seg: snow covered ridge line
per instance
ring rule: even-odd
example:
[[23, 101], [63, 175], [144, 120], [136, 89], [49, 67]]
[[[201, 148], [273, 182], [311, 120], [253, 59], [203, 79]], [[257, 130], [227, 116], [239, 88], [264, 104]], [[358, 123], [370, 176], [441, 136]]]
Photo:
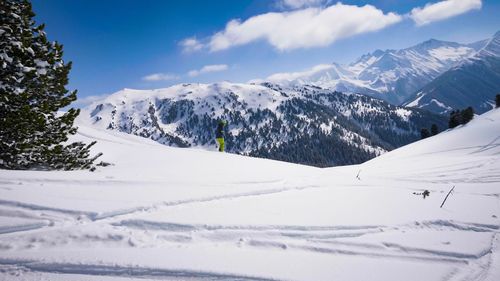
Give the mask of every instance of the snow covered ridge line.
[[431, 39], [420, 44], [402, 50], [378, 50], [362, 56], [348, 65], [342, 65], [337, 63], [320, 65], [304, 72], [284, 73], [277, 73], [263, 80], [286, 85], [302, 85], [309, 84], [344, 92], [356, 92], [383, 99], [394, 104], [400, 104], [412, 94], [452, 67], [476, 53], [483, 46], [479, 43], [469, 44], [462, 44]]
[[500, 46], [500, 32], [497, 32], [479, 51], [454, 66], [421, 89], [418, 93], [413, 95], [408, 98], [405, 104], [439, 113], [446, 113], [454, 109], [461, 109], [472, 106], [476, 112], [482, 113], [494, 108], [494, 100], [500, 89]]
[[[299, 85], [313, 85], [343, 92], [361, 93], [373, 97], [382, 99], [396, 105], [413, 104], [418, 97], [418, 93], [425, 89], [424, 92], [430, 91], [433, 81], [439, 78], [446, 73], [464, 65], [484, 61], [486, 57], [493, 58], [500, 58], [500, 49], [497, 44], [500, 40], [500, 32], [497, 32], [491, 39], [479, 41], [469, 44], [462, 44], [431, 39], [411, 47], [399, 50], [378, 50], [362, 56], [350, 64], [342, 65], [337, 63], [327, 64], [320, 64], [302, 72], [276, 73], [264, 79], [255, 79], [250, 82], [260, 83], [267, 81], [288, 86]], [[481, 81], [471, 81], [465, 82], [464, 78], [473, 79], [475, 71], [469, 71], [462, 77], [457, 78], [448, 84], [456, 85], [458, 90], [464, 87], [470, 87], [471, 89], [460, 94], [449, 94], [450, 88], [439, 89], [439, 94], [450, 96], [446, 99], [436, 97], [434, 102], [424, 99], [425, 103], [417, 106], [438, 113], [467, 104], [477, 106], [476, 111], [485, 112], [492, 107], [480, 107], [479, 103], [484, 103], [491, 100], [491, 95], [498, 93], [498, 86], [480, 90], [487, 93], [486, 98], [481, 94], [474, 94], [474, 88], [481, 88], [481, 86], [495, 84], [499, 79], [498, 71], [496, 78], [490, 77]], [[479, 104], [470, 102], [473, 95]], [[490, 67], [495, 73], [495, 67]], [[445, 102], [441, 106], [439, 102]]]
[[212, 84], [180, 84], [165, 89], [149, 90], [136, 90], [124, 89], [89, 107], [82, 115], [85, 123], [97, 128], [120, 131], [152, 139], [166, 145], [182, 147], [199, 147], [207, 149], [215, 149], [214, 130], [219, 119], [227, 120], [229, 124], [226, 134], [227, 149], [229, 152], [324, 167], [329, 166], [361, 163], [385, 152], [418, 139], [420, 127], [428, 127], [434, 122], [443, 130], [446, 124], [444, 118], [422, 111], [393, 106], [382, 101], [357, 94], [346, 94], [310, 85], [285, 87], [278, 84], [266, 83], [258, 84], [238, 84], [224, 82]]

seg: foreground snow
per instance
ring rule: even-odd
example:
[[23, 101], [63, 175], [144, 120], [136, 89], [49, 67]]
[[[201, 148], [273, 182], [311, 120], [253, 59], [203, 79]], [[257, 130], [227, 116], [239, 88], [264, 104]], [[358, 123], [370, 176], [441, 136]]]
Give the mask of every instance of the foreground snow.
[[[102, 160], [115, 164], [93, 172], [68, 172], [0, 171], [0, 280], [316, 280], [500, 280], [500, 274], [500, 160], [500, 110], [495, 110], [478, 117], [467, 125], [385, 154], [362, 165], [324, 169], [200, 150], [170, 148], [138, 137], [81, 126], [77, 138], [85, 141], [98, 140], [95, 150], [105, 152]], [[440, 204], [453, 185], [455, 190], [441, 209]], [[431, 192], [428, 198], [413, 194], [426, 189]]]

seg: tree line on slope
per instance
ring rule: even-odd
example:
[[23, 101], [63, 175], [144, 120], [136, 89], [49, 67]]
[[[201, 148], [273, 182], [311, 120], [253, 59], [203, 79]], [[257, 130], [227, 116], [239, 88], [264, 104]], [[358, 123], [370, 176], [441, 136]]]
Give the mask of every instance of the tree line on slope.
[[[165, 144], [182, 147], [197, 146], [215, 146], [213, 133], [219, 119], [227, 120], [230, 126], [226, 128], [226, 150], [229, 152], [324, 167], [336, 165], [357, 164], [377, 156], [376, 152], [390, 150], [414, 141], [418, 139], [418, 127], [429, 122], [437, 122], [442, 126], [446, 125], [442, 117], [414, 109], [406, 120], [397, 113], [400, 109], [384, 102], [360, 95], [347, 95], [322, 89], [305, 89], [297, 89], [304, 94], [300, 97], [291, 98], [279, 104], [275, 110], [264, 108], [252, 108], [232, 92], [223, 92], [213, 98], [212, 104], [206, 100], [186, 100], [158, 99], [150, 104], [149, 118], [141, 119], [124, 117], [113, 121], [113, 128], [155, 140]], [[175, 125], [175, 132], [164, 132], [158, 124]], [[124, 107], [121, 115], [128, 111], [122, 103], [116, 107]], [[349, 117], [344, 114], [351, 111]], [[278, 89], [285, 94], [284, 89]]]
[[473, 108], [469, 106], [465, 109], [461, 110], [455, 110], [450, 112], [449, 124], [449, 128], [454, 128], [460, 125], [462, 125], [466, 124], [472, 120], [474, 116], [474, 112]]
[[[474, 109], [470, 106], [465, 109], [461, 110], [455, 110], [451, 111], [449, 116], [448, 127], [451, 129], [456, 127], [460, 125], [465, 125], [473, 119], [474, 115]], [[421, 128], [421, 140], [435, 135], [439, 133], [439, 130], [436, 124], [432, 124], [430, 132], [427, 128]], [[500, 107], [500, 94], [497, 94], [495, 98], [495, 107], [498, 108]]]
[[[465, 109], [461, 110], [454, 110], [450, 112], [450, 114], [448, 124], [448, 128], [452, 129], [460, 125], [464, 125], [471, 121], [472, 120], [474, 116], [474, 112], [473, 108], [470, 106]], [[439, 133], [439, 129], [437, 125], [436, 124], [432, 124], [430, 132], [427, 128], [422, 128], [421, 131], [421, 139], [424, 139], [438, 134]]]

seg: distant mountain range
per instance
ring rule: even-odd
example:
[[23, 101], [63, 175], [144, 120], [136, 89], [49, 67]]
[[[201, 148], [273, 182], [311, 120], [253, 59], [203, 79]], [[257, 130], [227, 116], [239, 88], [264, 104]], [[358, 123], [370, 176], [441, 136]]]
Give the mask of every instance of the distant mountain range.
[[344, 92], [359, 93], [384, 100], [396, 105], [405, 105], [423, 108], [438, 113], [444, 113], [454, 108], [462, 108], [468, 106], [474, 106], [477, 112], [484, 112], [490, 108], [494, 95], [500, 91], [498, 58], [500, 54], [498, 44], [499, 32], [492, 39], [484, 40], [470, 44], [462, 44], [431, 39], [415, 46], [400, 50], [378, 50], [362, 56], [354, 62], [348, 65], [341, 65], [336, 63], [318, 66], [309, 71], [292, 73], [283, 73], [270, 76], [265, 81], [291, 86], [298, 85], [312, 85], [327, 89]]
[[470, 44], [463, 44], [440, 41], [433, 39], [403, 50], [377, 50], [361, 57], [346, 67], [338, 64], [320, 65], [307, 72], [274, 74], [265, 81], [243, 84], [226, 82], [210, 84], [180, 84], [165, 89], [149, 90], [124, 89], [91, 106], [82, 116], [95, 126], [104, 129], [116, 130], [152, 139], [164, 144], [181, 147], [202, 147], [215, 150], [214, 130], [219, 119], [225, 119], [229, 123], [226, 134], [227, 151], [235, 153], [324, 167], [331, 166], [361, 163], [385, 152], [419, 139], [421, 128], [428, 128], [434, 123], [442, 130], [447, 128], [447, 116], [442, 114], [456, 108], [474, 107], [478, 113], [491, 109], [494, 95], [500, 92], [500, 32], [492, 38]]
[[123, 90], [112, 95], [95, 105], [83, 114], [94, 126], [104, 129], [116, 130], [152, 139], [164, 144], [181, 147], [203, 147], [215, 150], [214, 132], [219, 118], [229, 121], [226, 136], [227, 148], [229, 152], [324, 167], [331, 166], [361, 163], [387, 151], [419, 139], [421, 129], [435, 123], [443, 130], [446, 126], [446, 118], [418, 109], [410, 109], [391, 105], [383, 101], [358, 94], [346, 94], [323, 89], [315, 86], [301, 86], [285, 87], [276, 84], [264, 83], [260, 85], [238, 84], [225, 82], [212, 84], [181, 84], [166, 89], [150, 90]]
[[500, 93], [500, 32], [497, 32], [493, 38], [487, 41], [483, 48], [439, 76], [409, 98], [403, 105], [421, 108], [440, 113], [446, 112], [455, 108], [464, 108], [470, 106], [474, 108], [476, 112], [482, 113], [490, 109], [494, 106], [495, 95]]

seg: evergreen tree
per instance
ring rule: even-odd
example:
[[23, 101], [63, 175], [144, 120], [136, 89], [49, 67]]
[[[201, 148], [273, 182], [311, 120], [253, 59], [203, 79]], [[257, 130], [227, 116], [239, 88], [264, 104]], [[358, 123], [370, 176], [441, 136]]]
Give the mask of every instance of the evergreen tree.
[[65, 114], [58, 114], [58, 110], [67, 106], [76, 100], [76, 91], [71, 91], [66, 90], [71, 63], [64, 63], [62, 56], [62, 46], [56, 42], [49, 42], [43, 30], [43, 25], [35, 26], [31, 3], [27, 0], [0, 0], [0, 168], [9, 169], [93, 169], [92, 165], [95, 159], [102, 154], [89, 158], [89, 149], [95, 142], [87, 145], [81, 142], [67, 143], [68, 135], [76, 134], [77, 128], [73, 126], [73, 122], [80, 110], [70, 109]]
[[455, 110], [450, 112], [449, 124], [449, 128], [454, 128], [461, 124], [462, 122], [462, 118], [461, 114], [459, 110]]
[[474, 111], [473, 108], [469, 106], [469, 107], [465, 108], [467, 109], [462, 110], [461, 115], [461, 124], [466, 124], [473, 119], [474, 115]]
[[474, 115], [474, 111], [472, 107], [470, 107], [470, 106], [463, 110], [455, 110], [450, 113], [449, 126], [449, 128], [454, 128], [459, 125], [463, 125], [466, 124], [473, 119]]
[[500, 106], [500, 94], [497, 94], [496, 97], [495, 101], [496, 99], [496, 108], [499, 108]]
[[431, 135], [434, 136], [438, 134], [439, 133], [439, 129], [437, 125], [436, 124], [432, 124], [431, 129]]
[[424, 139], [430, 137], [430, 134], [428, 129], [426, 128], [422, 128], [421, 131], [421, 139]]

